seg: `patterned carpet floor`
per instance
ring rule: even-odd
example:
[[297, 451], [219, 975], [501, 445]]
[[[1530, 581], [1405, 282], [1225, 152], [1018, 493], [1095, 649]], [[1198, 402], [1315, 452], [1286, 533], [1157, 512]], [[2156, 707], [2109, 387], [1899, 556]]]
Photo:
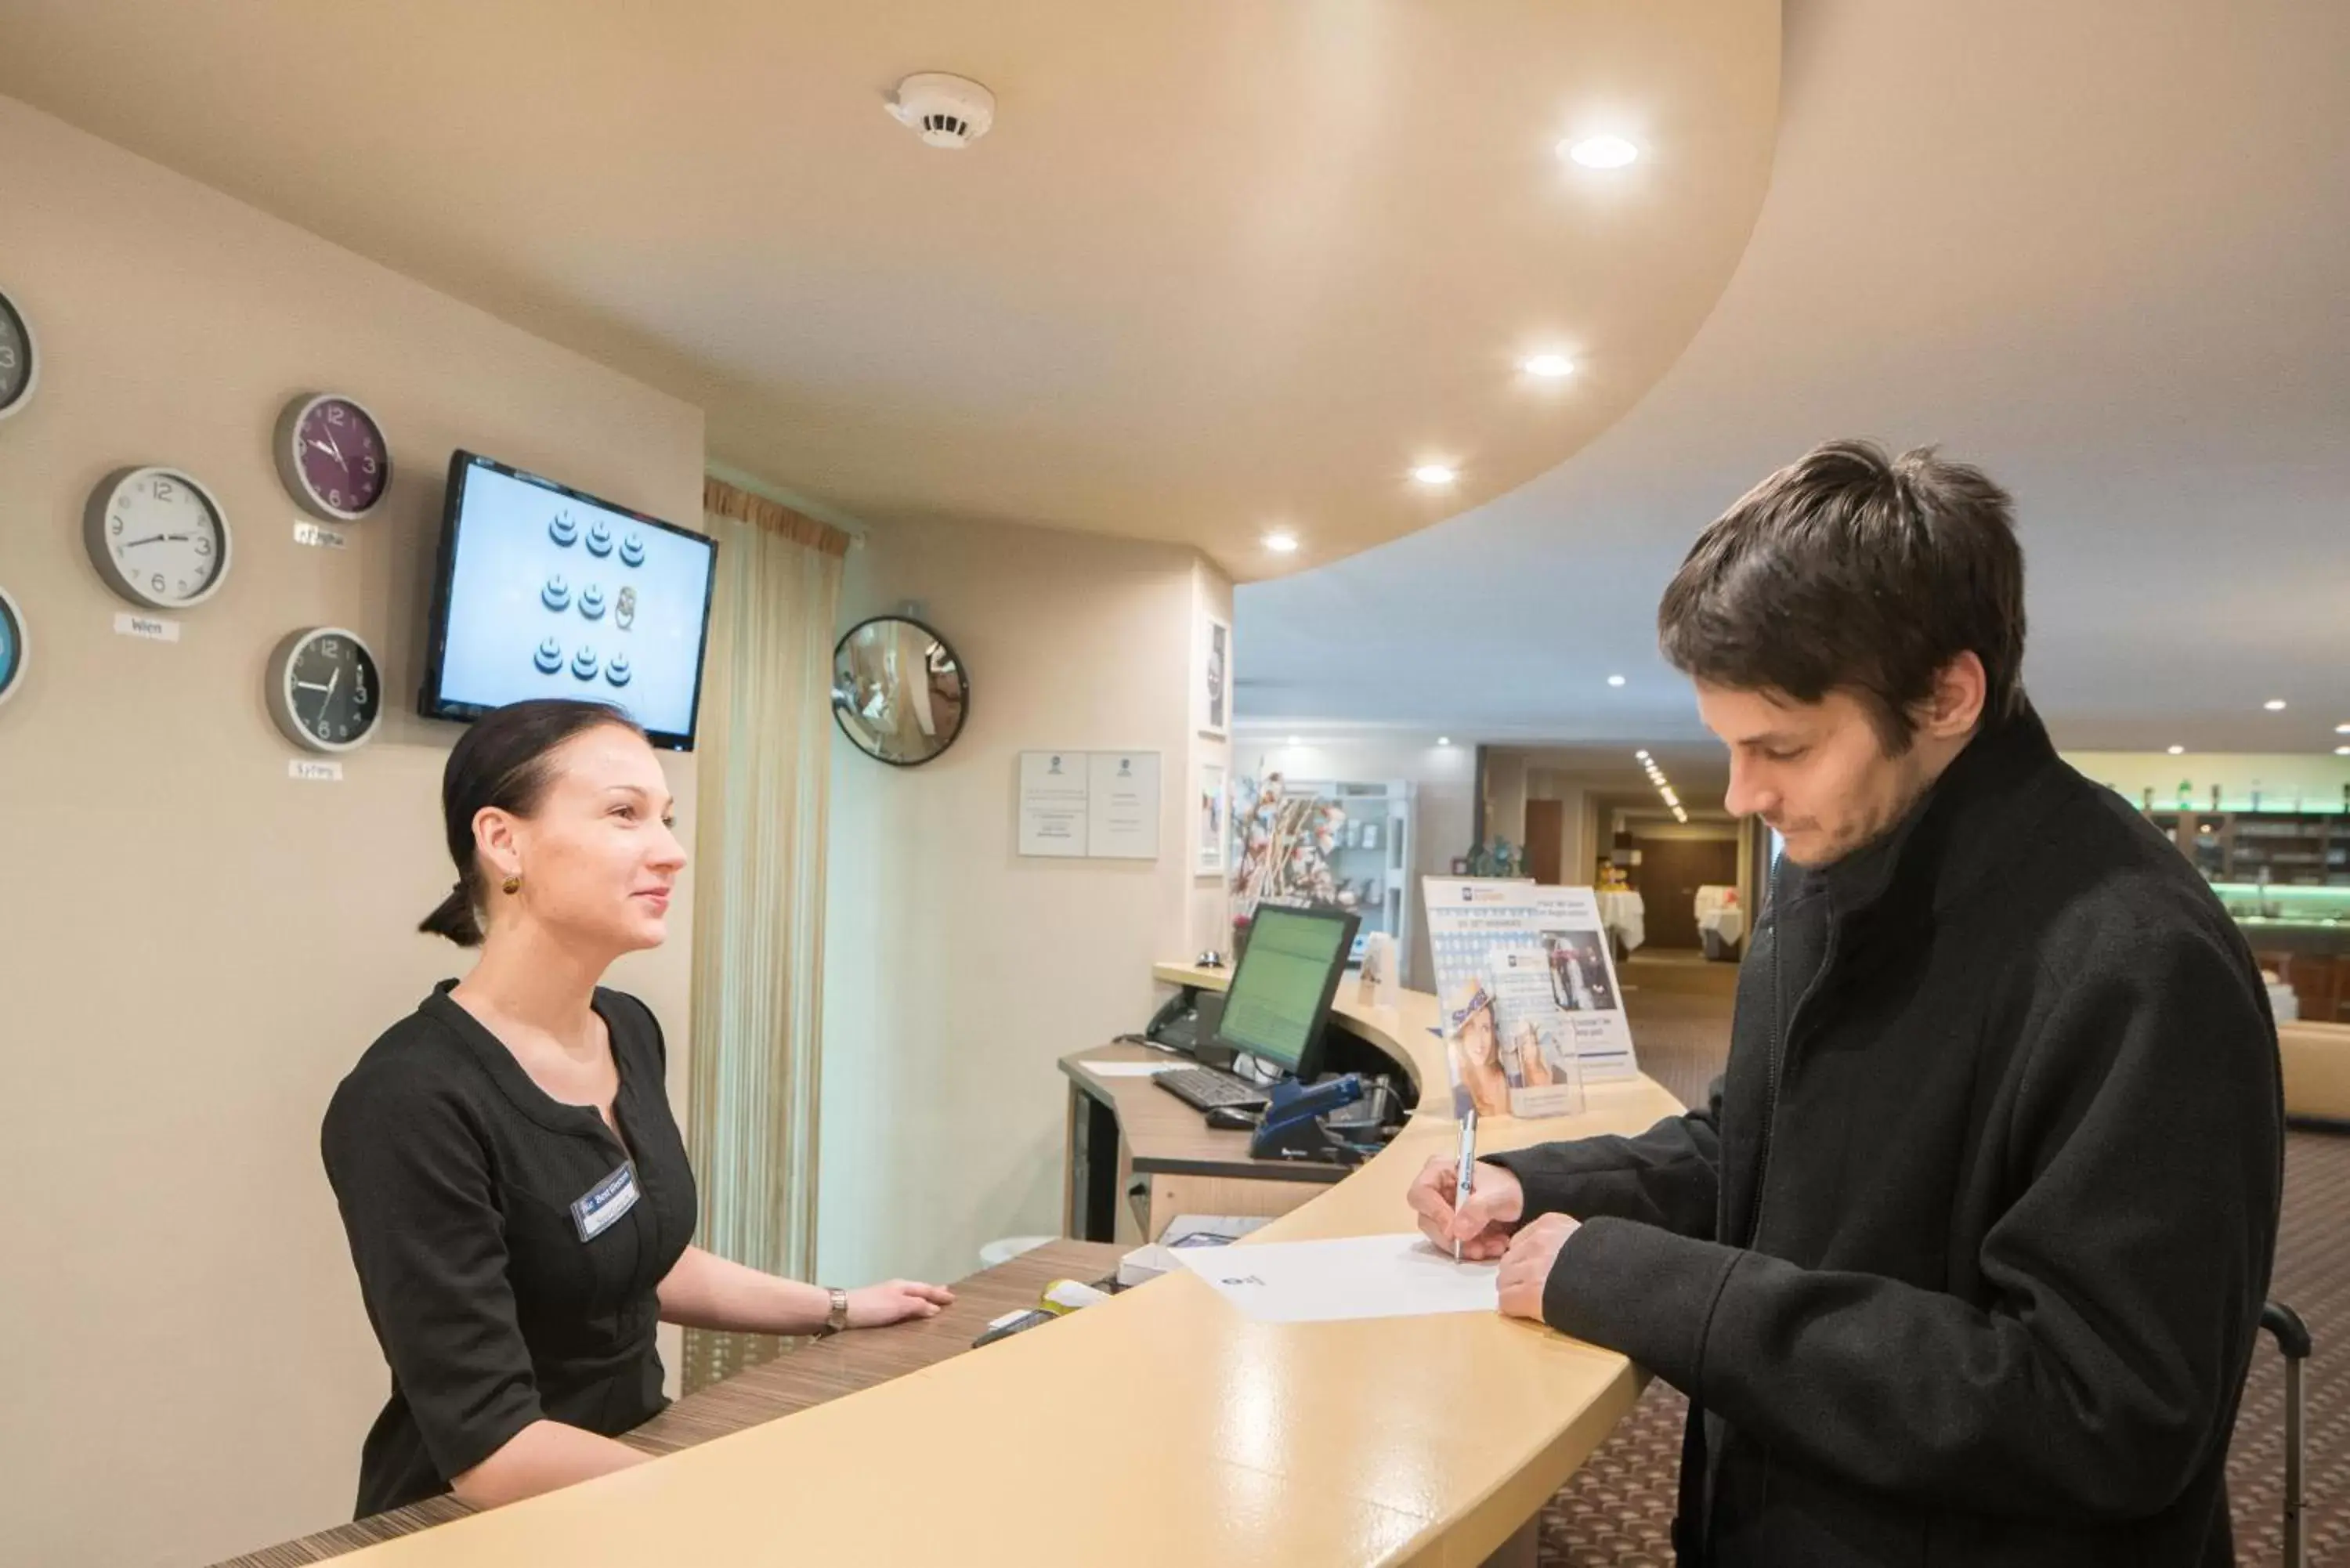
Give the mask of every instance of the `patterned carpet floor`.
[[[2282, 1223], [2271, 1298], [2291, 1304], [2309, 1324], [2314, 1346], [2306, 1378], [2306, 1562], [2350, 1566], [2350, 1376], [2342, 1373], [2338, 1350], [2350, 1332], [2350, 1133], [2297, 1130], [2288, 1133]], [[1548, 1568], [1669, 1568], [1684, 1398], [1659, 1381], [1651, 1385], [1632, 1414], [1555, 1498], [1542, 1516], [1537, 1562]], [[2263, 1334], [2253, 1362], [2227, 1467], [2239, 1562], [2247, 1568], [2282, 1564], [2285, 1379], [2274, 1342]], [[1688, 1103], [1701, 1096], [1726, 1051], [1727, 1011], [1722, 999], [1696, 999], [1643, 989], [1627, 997], [1643, 1068]]]

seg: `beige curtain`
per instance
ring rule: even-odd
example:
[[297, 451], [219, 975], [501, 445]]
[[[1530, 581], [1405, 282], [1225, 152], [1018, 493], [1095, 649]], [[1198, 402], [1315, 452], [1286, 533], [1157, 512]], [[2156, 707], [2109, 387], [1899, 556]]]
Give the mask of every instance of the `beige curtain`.
[[[817, 1190], [817, 1112], [832, 646], [847, 535], [715, 480], [705, 480], [704, 527], [719, 543], [702, 717], [698, 780], [689, 1148], [700, 1185], [700, 1243], [721, 1255], [768, 1272], [806, 1280], [814, 1263]], [[685, 1336], [683, 1386], [695, 1390], [776, 1355], [780, 1342], [764, 1336], [691, 1330]]]

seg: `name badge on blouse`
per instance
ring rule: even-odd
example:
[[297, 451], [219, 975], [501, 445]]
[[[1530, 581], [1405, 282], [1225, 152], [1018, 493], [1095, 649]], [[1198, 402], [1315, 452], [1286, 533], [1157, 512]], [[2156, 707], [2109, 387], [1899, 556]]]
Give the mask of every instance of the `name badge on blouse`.
[[624, 1163], [573, 1203], [569, 1209], [582, 1243], [591, 1241], [634, 1208], [640, 1195], [632, 1161]]

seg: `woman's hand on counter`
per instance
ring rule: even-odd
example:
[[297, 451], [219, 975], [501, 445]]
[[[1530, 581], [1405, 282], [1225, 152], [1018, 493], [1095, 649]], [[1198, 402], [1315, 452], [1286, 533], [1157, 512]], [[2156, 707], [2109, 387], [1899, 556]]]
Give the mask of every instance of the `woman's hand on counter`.
[[853, 1329], [880, 1327], [910, 1320], [932, 1317], [954, 1301], [953, 1292], [944, 1287], [904, 1280], [894, 1280], [848, 1292], [848, 1326]]
[[[813, 1334], [826, 1328], [833, 1300], [826, 1288], [768, 1274], [716, 1256], [699, 1247], [689, 1246], [659, 1289], [662, 1320], [684, 1326], [789, 1335]], [[847, 1327], [866, 1329], [932, 1315], [955, 1300], [951, 1290], [899, 1279], [848, 1292]]]

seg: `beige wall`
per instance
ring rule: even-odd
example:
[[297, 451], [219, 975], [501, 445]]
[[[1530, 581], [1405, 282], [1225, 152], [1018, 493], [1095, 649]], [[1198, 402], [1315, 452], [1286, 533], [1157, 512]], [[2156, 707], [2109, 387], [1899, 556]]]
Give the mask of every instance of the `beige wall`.
[[[1155, 1003], [1150, 964], [1216, 944], [1217, 883], [1192, 875], [1191, 800], [1195, 763], [1226, 758], [1229, 747], [1198, 738], [1190, 697], [1195, 611], [1204, 603], [1230, 620], [1230, 585], [1188, 548], [976, 523], [873, 527], [847, 562], [841, 625], [914, 602], [969, 669], [972, 690], [967, 730], [942, 757], [912, 770], [884, 766], [834, 735], [827, 924], [818, 1273], [849, 1286], [896, 1274], [953, 1279], [972, 1271], [983, 1242], [1004, 1235], [1057, 1233], [1061, 1221], [1065, 1089], [1056, 1059], [1145, 1024]], [[1021, 858], [1014, 839], [1017, 753], [1040, 748], [1158, 750], [1164, 794], [1158, 862]]]
[[[0, 579], [29, 618], [36, 647], [29, 686], [0, 711], [0, 1097], [9, 1235], [0, 1261], [0, 1562], [46, 1564], [196, 1564], [348, 1518], [360, 1439], [387, 1387], [317, 1154], [317, 1126], [331, 1088], [371, 1039], [463, 961], [411, 928], [452, 880], [438, 826], [437, 777], [455, 729], [413, 718], [421, 628], [447, 453], [462, 443], [682, 522], [698, 516], [702, 419], [680, 403], [0, 98], [0, 282], [34, 318], [47, 358], [35, 403], [0, 427]], [[109, 470], [140, 461], [185, 466], [214, 490], [235, 532], [231, 576], [170, 647], [114, 636], [115, 599], [92, 571], [79, 538], [83, 500]], [[373, 646], [399, 709], [337, 784], [297, 784], [259, 699], [265, 658], [286, 630], [327, 622], [352, 628]], [[284, 400], [317, 388], [352, 392], [385, 421], [396, 461], [392, 493], [340, 554], [297, 547], [266, 442]], [[673, 1080], [683, 1083], [691, 892], [676, 901], [671, 945], [616, 977], [650, 1000], [669, 1029]], [[693, 764], [676, 758], [668, 771], [690, 812]]]

